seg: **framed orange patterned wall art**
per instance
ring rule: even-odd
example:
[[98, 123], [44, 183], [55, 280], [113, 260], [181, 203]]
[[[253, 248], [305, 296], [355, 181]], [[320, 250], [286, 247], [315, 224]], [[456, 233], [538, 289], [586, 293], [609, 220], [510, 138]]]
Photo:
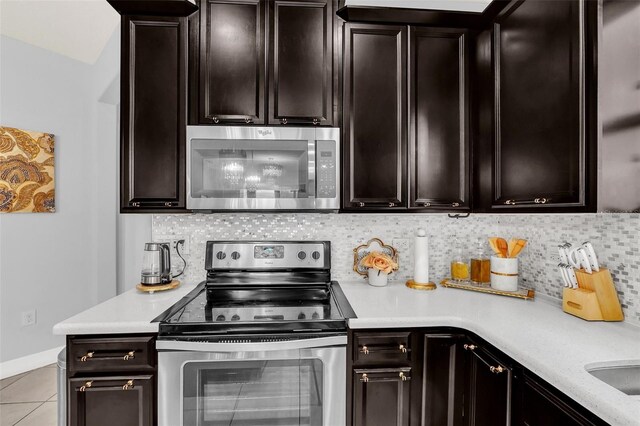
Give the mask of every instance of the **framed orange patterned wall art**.
[[0, 213], [26, 212], [49, 213], [55, 212], [54, 147], [54, 135], [45, 133], [0, 126]]

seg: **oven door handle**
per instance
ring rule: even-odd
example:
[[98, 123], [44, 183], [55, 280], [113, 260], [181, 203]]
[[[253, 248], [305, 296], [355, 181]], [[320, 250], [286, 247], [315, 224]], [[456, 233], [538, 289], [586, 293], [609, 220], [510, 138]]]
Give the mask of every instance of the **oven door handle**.
[[202, 352], [253, 352], [307, 349], [335, 346], [345, 346], [347, 343], [347, 335], [342, 336], [334, 336], [294, 340], [277, 340], [266, 342], [202, 342], [171, 340], [156, 340], [156, 347], [158, 351], [179, 351]]

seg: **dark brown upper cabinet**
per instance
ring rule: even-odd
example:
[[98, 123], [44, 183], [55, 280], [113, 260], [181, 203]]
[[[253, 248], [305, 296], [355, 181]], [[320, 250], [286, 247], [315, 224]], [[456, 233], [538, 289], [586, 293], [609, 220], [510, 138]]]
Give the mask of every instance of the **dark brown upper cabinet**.
[[301, 0], [296, 1], [282, 0], [269, 1], [269, 124], [301, 123], [306, 124], [333, 125], [334, 97], [333, 82], [334, 56], [333, 52], [334, 34], [334, 9], [332, 0], [327, 1]]
[[597, 2], [573, 1], [543, 1], [513, 1], [497, 18], [492, 27], [478, 38], [477, 55], [479, 99], [478, 112], [480, 142], [478, 146], [478, 211], [518, 211], [537, 212], [560, 211], [595, 211], [596, 177], [596, 148], [597, 140], [595, 51], [597, 47], [594, 35]]
[[179, 211], [185, 209], [185, 167], [187, 24], [186, 17], [123, 16], [122, 23], [121, 86], [121, 212]]
[[343, 207], [347, 209], [358, 208], [390, 208], [395, 209], [407, 207], [406, 194], [407, 181], [406, 175], [407, 127], [406, 100], [406, 68], [407, 28], [403, 26], [357, 24], [344, 24], [344, 91], [343, 95], [344, 121], [344, 165], [343, 169], [344, 197]]
[[468, 88], [468, 46], [466, 30], [411, 27], [409, 31], [409, 164], [409, 207], [427, 209], [466, 210], [470, 209], [469, 196], [470, 182]]
[[221, 123], [246, 123], [265, 124], [264, 110], [265, 52], [265, 3], [259, 0], [201, 0], [200, 6], [199, 75], [199, 120], [200, 124]]

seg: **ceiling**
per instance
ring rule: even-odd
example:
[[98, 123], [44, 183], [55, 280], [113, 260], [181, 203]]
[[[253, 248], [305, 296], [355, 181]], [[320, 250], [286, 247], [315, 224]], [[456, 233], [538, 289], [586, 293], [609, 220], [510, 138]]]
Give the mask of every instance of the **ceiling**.
[[0, 34], [55, 52], [88, 64], [94, 64], [118, 25], [119, 21], [119, 14], [104, 0], [0, 0]]
[[469, 12], [483, 12], [488, 5], [493, 0], [345, 0], [345, 6], [361, 6], [388, 7], [439, 10], [443, 10]]

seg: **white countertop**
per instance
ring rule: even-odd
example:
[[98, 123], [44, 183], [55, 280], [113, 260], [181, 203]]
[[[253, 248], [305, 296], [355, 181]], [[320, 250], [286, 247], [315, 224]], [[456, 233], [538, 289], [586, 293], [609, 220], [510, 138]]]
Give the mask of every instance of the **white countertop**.
[[[440, 326], [458, 327], [474, 332], [606, 421], [615, 426], [638, 426], [640, 417], [640, 397], [629, 396], [603, 383], [585, 371], [584, 366], [588, 364], [622, 360], [640, 360], [640, 328], [623, 323], [588, 322], [564, 313], [559, 306], [541, 300], [529, 301], [440, 287], [434, 291], [422, 291], [407, 289], [402, 283], [380, 288], [370, 286], [363, 280], [356, 282], [342, 282], [341, 287], [359, 318], [349, 320], [350, 328], [402, 328]], [[158, 332], [158, 324], [150, 322], [194, 288], [196, 284], [183, 284], [179, 289], [151, 294], [141, 293], [134, 289], [113, 298], [55, 325], [53, 331], [60, 335], [89, 334], [151, 333]]]
[[475, 333], [550, 383], [604, 420], [615, 426], [640, 426], [640, 397], [626, 395], [592, 376], [584, 369], [585, 365], [609, 361], [630, 360], [640, 361], [640, 328], [623, 323], [588, 322], [564, 313], [559, 305], [541, 300], [530, 301], [441, 287], [434, 291], [411, 290], [399, 283], [380, 288], [370, 286], [364, 281], [344, 282], [341, 286], [358, 318], [349, 320], [349, 326], [354, 329], [373, 328], [402, 328], [440, 326], [458, 327]]
[[53, 334], [60, 335], [93, 334], [154, 333], [158, 333], [158, 323], [150, 322], [196, 287], [196, 284], [183, 284], [176, 289], [152, 293], [143, 293], [135, 289], [125, 292], [57, 324], [53, 328]]

